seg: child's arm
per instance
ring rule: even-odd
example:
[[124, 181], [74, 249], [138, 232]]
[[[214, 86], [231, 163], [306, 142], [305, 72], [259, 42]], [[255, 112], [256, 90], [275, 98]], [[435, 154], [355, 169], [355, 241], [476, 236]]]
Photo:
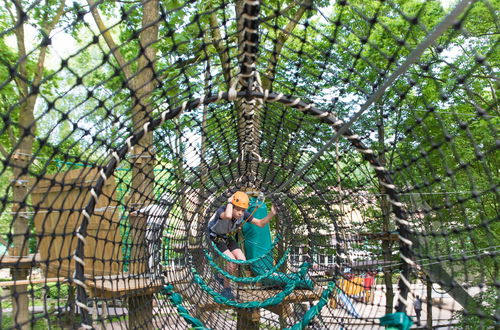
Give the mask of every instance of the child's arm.
[[220, 214], [220, 219], [225, 220], [231, 220], [232, 218], [233, 210], [232, 197], [233, 196], [229, 197], [227, 206], [226, 207], [225, 211]]
[[275, 208], [274, 205], [271, 208], [271, 212], [265, 217], [262, 219], [258, 219], [254, 218], [251, 222], [251, 223], [256, 225], [260, 227], [264, 227], [277, 213]]

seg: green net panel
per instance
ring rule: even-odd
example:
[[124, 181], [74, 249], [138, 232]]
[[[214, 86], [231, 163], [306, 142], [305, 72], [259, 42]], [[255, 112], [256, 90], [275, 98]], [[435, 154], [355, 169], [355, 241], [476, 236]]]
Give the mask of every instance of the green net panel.
[[[499, 116], [499, 0], [377, 0], [298, 0], [118, 1], [6, 0], [0, 10], [0, 329], [80, 328], [133, 329], [369, 329], [387, 326], [405, 328], [418, 326], [492, 329], [500, 325], [499, 296]], [[216, 253], [207, 234], [207, 225], [215, 212], [237, 190], [249, 192], [264, 217], [274, 204], [277, 214], [265, 229], [251, 231], [263, 245], [254, 250], [242, 231], [238, 232], [239, 246], [246, 247], [253, 262], [234, 263]], [[235, 299], [220, 298], [229, 286]]]

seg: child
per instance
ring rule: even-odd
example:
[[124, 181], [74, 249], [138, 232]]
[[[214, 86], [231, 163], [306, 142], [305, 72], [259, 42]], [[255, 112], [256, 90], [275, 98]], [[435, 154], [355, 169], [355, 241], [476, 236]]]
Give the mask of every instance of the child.
[[[256, 219], [246, 210], [249, 206], [249, 198], [247, 194], [238, 190], [228, 200], [227, 205], [220, 207], [212, 218], [208, 225], [208, 229], [210, 238], [215, 244], [220, 251], [232, 259], [242, 260], [246, 260], [244, 255], [237, 242], [236, 231], [247, 222], [252, 223], [260, 227], [264, 227], [277, 213], [273, 204], [269, 214], [262, 219]], [[228, 280], [224, 279], [224, 288], [222, 292], [223, 296], [229, 299], [234, 299]], [[228, 263], [227, 270], [230, 274], [234, 274], [237, 267], [235, 263]]]

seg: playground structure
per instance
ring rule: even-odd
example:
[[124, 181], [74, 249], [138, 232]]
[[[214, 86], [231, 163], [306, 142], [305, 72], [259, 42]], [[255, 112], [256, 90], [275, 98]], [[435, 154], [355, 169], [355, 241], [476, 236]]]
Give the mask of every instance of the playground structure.
[[[392, 326], [409, 329], [415, 321], [412, 304], [417, 295], [424, 297], [426, 326], [498, 326], [498, 168], [498, 102], [496, 93], [498, 66], [498, 16], [491, 1], [461, 1], [446, 10], [434, 1], [382, 1], [371, 4], [355, 1], [283, 3], [252, 1], [165, 4], [152, 0], [134, 4], [111, 4], [90, 1], [67, 8], [64, 2], [40, 14], [20, 4], [7, 6], [2, 39], [18, 38], [17, 56], [11, 56], [8, 43], [0, 43], [5, 59], [0, 63], [1, 129], [2, 178], [0, 237], [7, 250], [0, 254], [0, 268], [6, 281], [0, 282], [0, 327], [23, 329], [35, 327], [162, 329], [303, 329], [368, 328]], [[251, 213], [262, 219], [272, 202], [280, 212], [263, 229], [247, 222], [237, 233], [247, 261], [230, 260], [208, 240], [206, 225], [214, 213], [238, 189], [251, 195]], [[23, 50], [22, 25], [38, 25], [41, 32], [30, 51]], [[79, 37], [67, 56], [58, 52], [56, 25], [63, 35]], [[221, 296], [223, 278], [229, 279], [236, 299]], [[49, 49], [58, 69], [43, 69], [43, 59]], [[448, 302], [433, 300], [433, 290], [445, 291]], [[238, 273], [227, 273], [228, 263], [237, 263]], [[478, 28], [478, 16], [487, 32]]]

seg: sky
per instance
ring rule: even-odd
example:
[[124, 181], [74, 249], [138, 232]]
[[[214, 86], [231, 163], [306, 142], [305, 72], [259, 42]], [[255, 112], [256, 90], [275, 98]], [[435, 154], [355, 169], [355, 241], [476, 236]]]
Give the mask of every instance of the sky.
[[[57, 67], [60, 62], [61, 58], [66, 58], [77, 50], [78, 46], [73, 37], [66, 33], [62, 29], [58, 29], [53, 32], [51, 37], [52, 41], [51, 53], [49, 55], [47, 61], [49, 68], [54, 69]], [[35, 28], [29, 24], [25, 26], [26, 44], [29, 50], [30, 45], [34, 46], [37, 44], [34, 40], [36, 35], [38, 34]], [[440, 0], [444, 8], [448, 10], [459, 0]], [[6, 41], [9, 46], [16, 48], [15, 36], [9, 36]], [[84, 19], [91, 25], [93, 29], [97, 30], [93, 20], [88, 13]], [[104, 15], [102, 19], [105, 19]]]

